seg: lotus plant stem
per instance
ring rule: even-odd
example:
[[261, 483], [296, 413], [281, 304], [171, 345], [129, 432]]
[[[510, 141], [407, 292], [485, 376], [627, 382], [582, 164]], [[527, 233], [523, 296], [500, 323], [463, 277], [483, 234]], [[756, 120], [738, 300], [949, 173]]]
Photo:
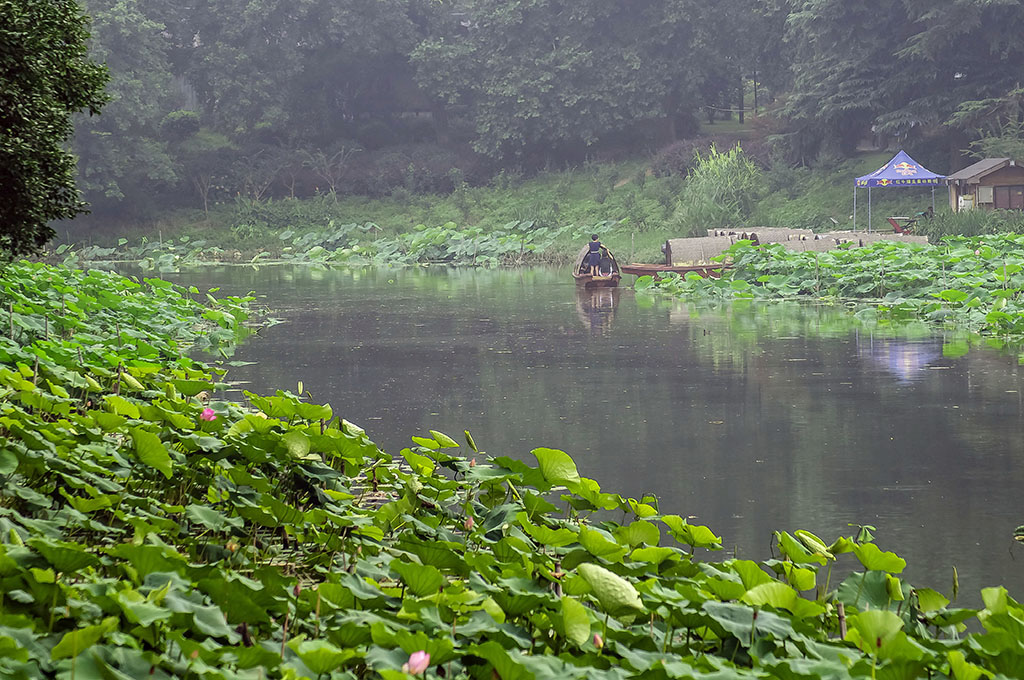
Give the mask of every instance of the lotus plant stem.
[[831, 560], [828, 565], [826, 580], [823, 593], [825, 595], [827, 595], [830, 583], [831, 573], [833, 564]]
[[290, 612], [286, 611], [282, 628], [282, 641], [280, 651], [280, 657], [283, 659], [286, 644], [288, 635], [289, 616]]
[[[608, 640], [608, 625], [610, 614], [609, 612], [606, 612], [606, 616], [603, 623], [603, 629], [602, 640]], [[603, 652], [603, 644], [598, 650], [598, 654], [601, 655]]]
[[33, 385], [36, 385], [38, 381], [39, 367], [39, 358], [38, 354], [35, 358], [33, 373]]
[[59, 573], [57, 578], [55, 579], [53, 600], [52, 601], [47, 633], [52, 633], [56, 610], [56, 603], [59, 590]]
[[9, 308], [8, 306], [9, 316], [9, 335], [11, 340], [14, 341], [14, 330], [13, 307], [13, 302], [9, 302]]
[[853, 606], [857, 607], [864, 583], [866, 579], [867, 570], [866, 568], [860, 581]]
[[845, 639], [847, 631], [847, 622], [845, 612], [845, 606], [843, 602], [837, 603], [837, 607], [839, 630], [841, 639]]

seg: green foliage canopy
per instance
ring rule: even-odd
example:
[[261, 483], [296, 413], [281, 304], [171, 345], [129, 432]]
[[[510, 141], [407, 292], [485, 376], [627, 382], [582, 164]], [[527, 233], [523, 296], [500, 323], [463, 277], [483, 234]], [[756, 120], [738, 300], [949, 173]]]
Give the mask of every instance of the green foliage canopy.
[[0, 248], [10, 256], [37, 251], [54, 233], [48, 223], [52, 220], [70, 218], [86, 210], [74, 185], [75, 158], [61, 146], [72, 132], [70, 113], [83, 110], [96, 114], [104, 101], [105, 68], [86, 58], [86, 21], [74, 0], [1, 0], [0, 5]]

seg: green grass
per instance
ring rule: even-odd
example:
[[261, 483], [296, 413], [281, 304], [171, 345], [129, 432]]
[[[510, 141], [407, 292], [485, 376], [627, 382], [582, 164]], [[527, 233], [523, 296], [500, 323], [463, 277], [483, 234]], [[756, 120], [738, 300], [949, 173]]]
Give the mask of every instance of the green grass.
[[[354, 196], [284, 199], [258, 203], [242, 200], [214, 204], [208, 215], [196, 209], [171, 211], [155, 221], [122, 225], [92, 221], [70, 223], [59, 242], [112, 246], [122, 237], [134, 243], [189, 236], [244, 255], [279, 246], [278, 235], [288, 230], [300, 232], [329, 229], [331, 225], [375, 223], [379, 228], [365, 237], [392, 236], [412, 231], [418, 225], [436, 226], [449, 223], [491, 231], [513, 222], [531, 222], [538, 227], [559, 228], [570, 224], [583, 232], [596, 223], [615, 222], [617, 226], [601, 235], [623, 261], [661, 262], [660, 248], [665, 239], [703, 231], [707, 224], [678, 224], [678, 203], [685, 185], [682, 177], [655, 177], [649, 174], [649, 158], [638, 158], [628, 162], [586, 165], [561, 171], [549, 171], [527, 178], [502, 172], [487, 186], [462, 188], [449, 195], [414, 194], [402, 191], [382, 198]], [[879, 168], [891, 155], [879, 151], [819, 168], [773, 168], [762, 173], [764, 186], [745, 223], [733, 226], [778, 226], [810, 228], [821, 231], [853, 228], [853, 178]], [[900, 188], [872, 191], [873, 226], [877, 229], [887, 228], [885, 216], [916, 213], [932, 203], [928, 189]], [[857, 228], [867, 228], [867, 191], [858, 191]], [[738, 121], [721, 121], [704, 129], [708, 132], [737, 132]], [[576, 243], [560, 238], [553, 247], [565, 251], [565, 257], [575, 256]], [[945, 188], [936, 191], [936, 211], [947, 212]]]

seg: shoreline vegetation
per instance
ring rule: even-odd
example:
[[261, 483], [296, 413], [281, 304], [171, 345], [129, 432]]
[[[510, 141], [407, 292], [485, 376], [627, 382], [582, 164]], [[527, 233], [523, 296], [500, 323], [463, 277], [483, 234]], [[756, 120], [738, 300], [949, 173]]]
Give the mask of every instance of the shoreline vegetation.
[[[660, 262], [665, 239], [701, 235], [714, 228], [749, 230], [761, 225], [826, 231], [867, 228], [866, 210], [861, 210], [854, 225], [850, 187], [852, 178], [875, 169], [889, 158], [886, 153], [865, 153], [854, 159], [801, 168], [749, 158], [741, 145], [719, 139], [723, 147], [699, 146], [668, 166], [656, 156], [615, 163], [591, 163], [529, 177], [502, 171], [483, 187], [460, 184], [449, 193], [416, 193], [405, 189], [378, 198], [330, 193], [304, 199], [251, 199], [241, 195], [212, 206], [209, 212], [176, 210], [153, 220], [117, 224], [98, 217], [77, 220], [61, 230], [47, 259], [70, 264], [114, 260], [136, 260], [156, 271], [209, 262], [249, 263], [276, 260], [330, 264], [409, 265], [431, 263], [482, 266], [568, 263], [591, 233], [598, 233], [623, 262]], [[918, 230], [936, 244], [944, 236], [1024, 231], [1021, 214], [1009, 211], [949, 213], [940, 191], [935, 219], [918, 222]], [[931, 205], [931, 191], [903, 188], [875, 192], [873, 228], [887, 228], [884, 215], [912, 215]]]
[[[794, 527], [774, 533], [772, 560], [715, 559], [724, 541], [710, 529], [664, 511], [655, 497], [625, 498], [582, 476], [568, 453], [537, 447], [531, 463], [482, 451], [467, 431], [463, 443], [435, 430], [412, 438], [412, 445], [393, 457], [326, 405], [308, 401], [302, 387], [268, 396], [247, 393], [246, 405], [220, 399], [232, 345], [243, 338], [254, 312], [252, 296], [227, 298], [158, 280], [16, 262], [0, 278], [8, 323], [2, 338], [0, 484], [0, 675], [11, 678], [407, 678], [412, 673], [429, 678], [876, 678], [1015, 676], [1024, 663], [1023, 608], [999, 586], [982, 590], [983, 609], [957, 608], [958, 582], [946, 593], [903, 580], [904, 560], [875, 544], [871, 526], [827, 541]], [[199, 346], [221, 354], [220, 366], [187, 358]]]

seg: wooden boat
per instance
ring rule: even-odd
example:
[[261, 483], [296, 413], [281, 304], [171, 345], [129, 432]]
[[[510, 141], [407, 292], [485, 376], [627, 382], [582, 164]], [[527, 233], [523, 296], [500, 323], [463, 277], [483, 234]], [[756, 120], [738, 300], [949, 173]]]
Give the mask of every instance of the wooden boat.
[[611, 251], [605, 249], [599, 269], [599, 275], [589, 275], [590, 268], [588, 262], [589, 244], [581, 249], [575, 261], [572, 272], [573, 277], [577, 285], [584, 288], [617, 287], [621, 278], [620, 268]]
[[714, 263], [685, 265], [674, 265], [632, 263], [621, 266], [621, 272], [638, 276], [649, 275], [657, 279], [664, 273], [674, 272], [684, 276], [688, 273], [695, 273], [703, 277], [720, 278], [723, 269], [732, 268], [731, 264]]

